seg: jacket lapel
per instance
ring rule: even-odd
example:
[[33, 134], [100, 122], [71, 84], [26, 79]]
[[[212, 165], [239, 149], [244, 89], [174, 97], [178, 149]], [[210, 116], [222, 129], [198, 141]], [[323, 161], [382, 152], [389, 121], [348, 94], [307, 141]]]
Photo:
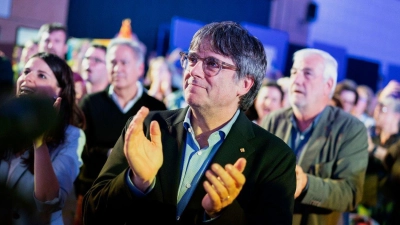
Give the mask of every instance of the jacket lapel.
[[[163, 195], [164, 200], [173, 204], [177, 204], [177, 195], [179, 186], [180, 176], [180, 172], [181, 160], [184, 146], [183, 145], [185, 138], [186, 133], [183, 124], [184, 119], [188, 108], [178, 110], [167, 118], [165, 120], [167, 127], [168, 131], [162, 135], [163, 143], [163, 153], [164, 161], [169, 163], [163, 163], [163, 165], [160, 169], [158, 178], [160, 181], [162, 188], [162, 192], [166, 193], [168, 194]], [[166, 164], [175, 166], [163, 166]], [[171, 193], [176, 193], [173, 195], [169, 194]]]
[[289, 144], [289, 140], [291, 133], [291, 132], [293, 125], [291, 121], [291, 116], [293, 115], [293, 111], [291, 107], [286, 113], [285, 115], [287, 123], [281, 123], [280, 127], [280, 131], [277, 133], [282, 133], [283, 135], [282, 139], [285, 143]]
[[236, 122], [233, 125], [222, 145], [220, 147], [214, 157], [211, 163], [217, 163], [223, 166], [228, 163], [233, 164], [237, 161], [237, 159], [242, 157], [247, 158], [248, 155], [252, 154], [255, 150], [249, 142], [249, 139], [255, 138], [255, 135], [251, 125], [243, 112], [240, 112]]
[[315, 160], [323, 149], [331, 132], [331, 125], [333, 119], [331, 115], [331, 111], [329, 107], [325, 107], [322, 113], [321, 117], [304, 149], [305, 149], [301, 154], [298, 163], [303, 169], [304, 171], [308, 171], [311, 165], [315, 163]]
[[267, 131], [272, 132], [276, 136], [283, 140], [285, 143], [289, 144], [289, 140], [292, 128], [291, 117], [293, 115], [293, 111], [292, 108], [288, 108], [283, 111], [282, 116], [283, 118], [274, 118], [276, 119], [270, 121], [271, 124], [269, 126], [271, 127], [264, 127]]
[[[236, 121], [233, 125], [226, 138], [214, 156], [210, 163], [210, 167], [213, 163], [217, 163], [224, 167], [227, 163], [234, 164], [240, 157], [246, 158], [254, 152], [255, 150], [249, 142], [249, 139], [255, 138], [255, 135], [250, 122], [244, 113], [241, 111]], [[206, 179], [205, 175], [203, 174], [193, 194], [189, 203], [193, 207], [197, 207], [195, 203], [201, 202], [206, 193], [204, 189], [202, 184]], [[246, 176], [246, 168], [244, 173]]]

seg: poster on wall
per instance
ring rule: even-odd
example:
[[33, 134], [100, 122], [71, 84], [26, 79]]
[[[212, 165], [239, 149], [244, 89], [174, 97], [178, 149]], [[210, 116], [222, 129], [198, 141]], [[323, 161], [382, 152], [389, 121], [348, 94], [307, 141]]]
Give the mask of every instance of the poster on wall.
[[36, 41], [39, 29], [20, 26], [19, 26], [16, 31], [16, 39], [15, 41], [16, 45], [20, 46], [24, 46], [27, 41]]
[[0, 0], [0, 18], [9, 18], [11, 14], [11, 10], [12, 0]]

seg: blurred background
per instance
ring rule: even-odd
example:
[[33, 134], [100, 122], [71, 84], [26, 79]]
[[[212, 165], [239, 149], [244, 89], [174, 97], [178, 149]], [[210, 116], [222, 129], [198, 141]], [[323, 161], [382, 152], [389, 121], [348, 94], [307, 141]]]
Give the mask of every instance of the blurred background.
[[42, 24], [52, 22], [59, 22], [67, 26], [70, 39], [71, 54], [67, 58], [72, 56], [79, 40], [92, 39], [110, 39], [117, 35], [124, 19], [130, 19], [132, 32], [146, 45], [148, 55], [165, 55], [177, 48], [187, 49], [190, 40], [194, 32], [202, 25], [213, 21], [232, 20], [244, 25], [264, 43], [269, 61], [269, 76], [276, 78], [280, 76], [289, 76], [292, 53], [300, 48], [309, 47], [319, 48], [330, 52], [339, 62], [339, 81], [347, 78], [369, 86], [375, 91], [381, 89], [390, 80], [400, 81], [400, 18], [400, 0], [353, 0], [349, 1], [327, 0], [228, 0], [189, 0], [80, 0], [0, 0], [0, 50], [15, 63], [18, 58], [20, 46], [35, 35]]

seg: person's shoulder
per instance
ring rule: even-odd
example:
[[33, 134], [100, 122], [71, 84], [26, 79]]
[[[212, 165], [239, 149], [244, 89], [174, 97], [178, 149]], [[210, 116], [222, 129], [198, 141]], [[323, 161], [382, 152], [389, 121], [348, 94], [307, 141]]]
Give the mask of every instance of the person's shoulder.
[[70, 124], [70, 125], [67, 126], [66, 131], [67, 134], [80, 134], [83, 130], [80, 128]]
[[94, 103], [92, 102], [96, 102], [100, 100], [111, 99], [108, 95], [108, 90], [102, 90], [102, 91], [90, 93], [86, 94], [81, 100], [81, 101], [80, 105], [85, 104], [87, 104], [89, 102]]
[[272, 140], [276, 139], [276, 138], [280, 140], [280, 138], [275, 135], [261, 126], [253, 122], [252, 123], [252, 127], [254, 131], [255, 135], [256, 133], [256, 138], [258, 137], [262, 137], [262, 139], [267, 140]]
[[68, 142], [73, 142], [77, 140], [82, 137], [85, 138], [86, 138], [86, 136], [83, 130], [80, 128], [70, 124], [71, 125], [68, 125], [65, 131], [65, 135], [67, 143]]
[[90, 99], [103, 98], [105, 97], [109, 98], [108, 92], [108, 88], [105, 89], [100, 91], [99, 91], [86, 94], [82, 99], [82, 100], [85, 99]]
[[286, 143], [281, 139], [280, 138], [269, 131], [265, 129], [259, 125], [253, 122], [246, 118], [247, 121], [243, 121], [239, 123], [237, 127], [235, 128], [240, 129], [244, 136], [248, 135], [247, 136], [251, 137], [252, 135], [251, 133], [255, 134], [254, 135], [251, 142], [255, 145], [259, 145], [263, 146], [269, 143], [274, 143], [278, 145], [278, 146], [282, 146], [287, 147]]
[[324, 114], [324, 112], [328, 113], [329, 116], [331, 116], [337, 120], [339, 120], [360, 121], [359, 119], [349, 113], [344, 111], [344, 110], [340, 108], [335, 106], [329, 106], [331, 105], [327, 106], [323, 112]]
[[175, 117], [181, 115], [186, 115], [187, 108], [178, 108], [180, 109], [166, 110], [154, 110], [150, 111], [148, 117], [161, 117], [165, 119], [172, 117]]
[[165, 104], [161, 101], [145, 92], [142, 93], [141, 99], [143, 100], [144, 104], [144, 106], [148, 107], [151, 110], [165, 110], [166, 108]]
[[326, 113], [328, 113], [328, 118], [333, 121], [333, 125], [341, 126], [345, 125], [351, 127], [365, 127], [364, 123], [353, 115], [349, 113], [345, 112], [345, 111], [338, 107], [332, 106], [327, 106]]
[[264, 155], [264, 154], [277, 159], [281, 157], [290, 157], [287, 155], [291, 155], [291, 159], [295, 158], [294, 154], [291, 148], [280, 138], [274, 134], [258, 125], [254, 123], [252, 124], [255, 135], [254, 138], [249, 141], [254, 147], [257, 150], [258, 154]]
[[171, 110], [151, 110], [148, 115], [145, 119], [146, 123], [149, 123], [154, 120], [158, 121], [160, 126], [168, 125], [169, 126], [183, 122], [188, 108], [186, 107], [187, 108], [182, 108]]
[[273, 118], [285, 118], [292, 114], [293, 112], [292, 108], [290, 107], [283, 107], [285, 108], [278, 109], [271, 112], [267, 115]]
[[280, 121], [289, 121], [290, 119], [290, 117], [293, 113], [293, 111], [291, 107], [287, 107], [279, 109], [278, 109], [271, 112], [266, 116], [263, 119], [261, 123], [261, 126], [265, 128], [266, 125], [270, 123], [274, 123]]

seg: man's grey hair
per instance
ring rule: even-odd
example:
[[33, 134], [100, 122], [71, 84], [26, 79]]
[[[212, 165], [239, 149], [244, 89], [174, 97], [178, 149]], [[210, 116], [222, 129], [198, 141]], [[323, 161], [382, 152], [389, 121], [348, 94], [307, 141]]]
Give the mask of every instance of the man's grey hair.
[[144, 63], [145, 54], [143, 51], [142, 47], [141, 47], [139, 42], [130, 39], [120, 38], [114, 38], [116, 39], [112, 39], [108, 45], [107, 48], [106, 58], [108, 58], [109, 54], [109, 49], [110, 49], [115, 46], [120, 45], [124, 45], [130, 47], [135, 55], [139, 63]]

